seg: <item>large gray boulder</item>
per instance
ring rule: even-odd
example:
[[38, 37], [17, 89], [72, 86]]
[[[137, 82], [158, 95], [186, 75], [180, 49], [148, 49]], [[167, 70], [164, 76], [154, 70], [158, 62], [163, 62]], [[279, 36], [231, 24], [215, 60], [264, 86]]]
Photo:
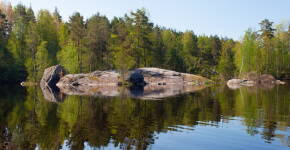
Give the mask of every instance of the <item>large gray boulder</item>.
[[41, 80], [41, 84], [52, 86], [54, 86], [59, 82], [60, 78], [65, 75], [65, 71], [63, 66], [59, 65], [55, 65], [57, 66], [53, 66], [48, 68], [44, 70], [44, 72], [43, 76]]
[[144, 79], [143, 74], [136, 72], [134, 73], [132, 73], [129, 78], [128, 81], [129, 82], [135, 86], [144, 86], [145, 84], [145, 83]]
[[276, 82], [275, 77], [269, 74], [264, 74], [260, 76], [257, 82], [257, 83], [264, 84], [275, 84]]

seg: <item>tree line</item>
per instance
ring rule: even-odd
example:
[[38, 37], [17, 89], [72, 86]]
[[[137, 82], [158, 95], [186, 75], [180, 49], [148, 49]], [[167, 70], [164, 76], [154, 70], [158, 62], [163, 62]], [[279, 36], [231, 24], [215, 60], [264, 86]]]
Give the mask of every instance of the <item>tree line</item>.
[[274, 28], [273, 23], [266, 19], [260, 23], [261, 29], [258, 31], [254, 31], [250, 28], [246, 31], [242, 41], [237, 41], [224, 37], [201, 35], [197, 35], [192, 31], [187, 31], [183, 32], [154, 25], [149, 19], [146, 10], [143, 8], [126, 14], [122, 17], [114, 17], [111, 21], [105, 16], [97, 13], [85, 20], [83, 16], [78, 12], [74, 12], [69, 18], [67, 22], [63, 21], [58, 9], [56, 7], [53, 13], [42, 8], [36, 16], [31, 6], [27, 7], [20, 3], [13, 7], [6, 0], [0, 3], [0, 72], [0, 81], [39, 81], [43, 74], [44, 69], [51, 66], [59, 64], [63, 65], [66, 69], [68, 73], [82, 73], [91, 72], [95, 70], [110, 69], [128, 70], [141, 67], [156, 67], [195, 74], [218, 80], [226, 80], [253, 71], [259, 74], [271, 74], [277, 77], [290, 72], [290, 26], [286, 23], [281, 23]]

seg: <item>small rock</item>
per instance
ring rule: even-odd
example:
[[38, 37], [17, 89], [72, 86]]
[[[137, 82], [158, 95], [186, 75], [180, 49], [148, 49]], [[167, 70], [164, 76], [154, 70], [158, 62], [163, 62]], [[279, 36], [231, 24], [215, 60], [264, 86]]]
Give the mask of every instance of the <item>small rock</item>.
[[118, 84], [117, 84], [119, 87], [123, 85], [122, 82], [118, 82]]
[[238, 79], [232, 79], [228, 81], [227, 84], [238, 84], [242, 82], [242, 80]]

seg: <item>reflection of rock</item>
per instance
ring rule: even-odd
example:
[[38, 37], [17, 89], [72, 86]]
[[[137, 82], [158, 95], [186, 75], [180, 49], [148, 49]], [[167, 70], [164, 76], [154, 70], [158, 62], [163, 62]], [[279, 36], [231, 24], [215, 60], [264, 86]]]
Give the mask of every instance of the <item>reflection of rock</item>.
[[41, 88], [45, 99], [52, 102], [62, 102], [63, 98], [63, 94], [62, 94], [57, 86], [46, 86], [43, 84], [41, 84]]
[[233, 90], [243, 87], [239, 84], [227, 84], [230, 90], [231, 89]]
[[[144, 91], [144, 86], [131, 86], [129, 87], [130, 93], [131, 94], [134, 96], [139, 97], [137, 96], [142, 96]], [[143, 82], [144, 84], [144, 81]]]
[[125, 88], [126, 87], [112, 86], [96, 86], [88, 88], [87, 86], [59, 86], [61, 92], [62, 92], [68, 95], [88, 95], [98, 97], [115, 97], [124, 96], [143, 99], [159, 99], [167, 97], [174, 96], [179, 94], [193, 92], [204, 89], [205, 88], [209, 86], [201, 85], [197, 86], [187, 85], [160, 85], [162, 86], [154, 85], [146, 85], [145, 87], [141, 86]]
[[167, 85], [163, 86], [145, 86], [144, 88], [144, 92], [141, 98], [140, 96], [139, 98], [144, 99], [159, 99], [167, 97], [178, 96], [176, 95], [182, 94], [194, 92], [202, 90], [210, 86], [203, 85], [199, 85], [195, 86], [191, 85]]

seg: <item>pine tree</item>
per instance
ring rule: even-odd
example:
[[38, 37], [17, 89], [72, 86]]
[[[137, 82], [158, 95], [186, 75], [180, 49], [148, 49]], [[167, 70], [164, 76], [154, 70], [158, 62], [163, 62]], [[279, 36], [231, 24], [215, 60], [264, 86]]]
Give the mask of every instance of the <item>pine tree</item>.
[[165, 57], [164, 57], [166, 52], [165, 52], [163, 40], [162, 35], [162, 29], [161, 31], [160, 27], [156, 26], [153, 30], [154, 30], [153, 35], [154, 33], [153, 37], [152, 42], [153, 40], [153, 46], [152, 48], [153, 52], [152, 56], [153, 54], [153, 59], [152, 64], [153, 62], [152, 66], [157, 66], [155, 67], [163, 68], [165, 61]]
[[270, 64], [271, 58], [270, 58], [273, 52], [272, 53], [273, 44], [271, 40], [274, 36], [274, 31], [276, 30], [272, 28], [272, 26], [273, 22], [269, 22], [269, 21], [270, 20], [266, 19], [264, 20], [260, 23], [258, 24], [261, 26], [261, 30], [258, 31], [261, 32], [260, 38], [262, 39], [263, 43], [263, 47], [265, 51], [266, 59], [265, 65], [266, 67], [266, 73], [269, 73], [269, 68], [271, 67]]
[[131, 12], [131, 18], [130, 19], [133, 26], [130, 34], [131, 38], [134, 41], [131, 46], [133, 49], [135, 59], [135, 63], [137, 68], [140, 66], [141, 62], [143, 62], [145, 67], [147, 66], [147, 54], [150, 53], [151, 48], [152, 46], [152, 42], [151, 42], [149, 37], [150, 33], [151, 32], [153, 27], [153, 23], [151, 23], [150, 24], [149, 19], [146, 14], [146, 10], [143, 8], [142, 10], [138, 9], [137, 10], [134, 14], [134, 12]]
[[89, 61], [88, 63], [91, 69], [95, 60], [99, 62], [101, 65], [101, 70], [102, 68], [103, 70], [105, 61], [104, 59], [105, 57], [107, 61], [107, 65], [108, 67], [109, 53], [109, 44], [110, 36], [111, 36], [109, 23], [108, 19], [104, 16], [100, 16], [99, 14], [93, 16], [86, 22], [87, 28], [88, 28], [86, 38], [85, 36], [86, 43], [89, 49], [88, 53]]
[[39, 37], [36, 31], [37, 30], [36, 23], [35, 23], [32, 21], [30, 21], [26, 37], [26, 42], [28, 47], [27, 48], [28, 58], [25, 64], [26, 67], [28, 72], [28, 76], [27, 79], [31, 81], [33, 78], [35, 83], [37, 79], [36, 64], [36, 55], [37, 49], [36, 49], [39, 43]]
[[83, 56], [83, 39], [85, 35], [85, 25], [83, 20], [83, 16], [81, 16], [79, 12], [75, 12], [70, 18], [68, 25], [69, 27], [69, 39], [71, 39], [75, 44], [77, 52], [77, 56], [78, 60], [77, 61], [79, 65], [79, 71], [80, 73], [83, 72], [82, 58]]

